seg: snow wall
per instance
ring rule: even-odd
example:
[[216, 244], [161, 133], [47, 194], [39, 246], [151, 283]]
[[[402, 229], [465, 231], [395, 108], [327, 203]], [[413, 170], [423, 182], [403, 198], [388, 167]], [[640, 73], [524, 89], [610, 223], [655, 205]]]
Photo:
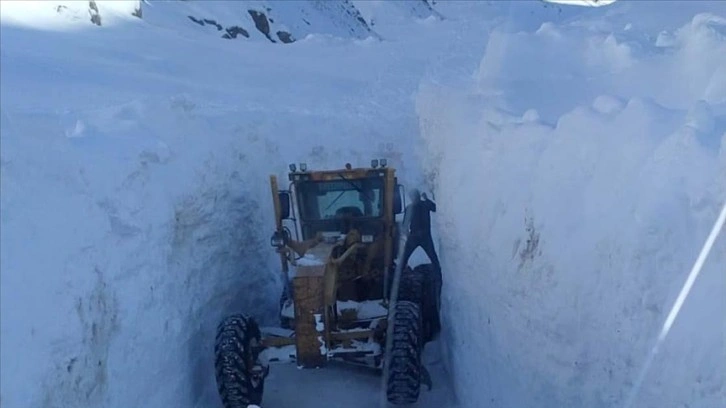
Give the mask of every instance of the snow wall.
[[[292, 159], [306, 161], [311, 168], [343, 165], [341, 158], [359, 164], [380, 156], [405, 169], [399, 154], [375, 134], [395, 127], [383, 118], [376, 126], [318, 112], [298, 113], [270, 109], [262, 112], [205, 105], [195, 98], [182, 95], [168, 98], [148, 98], [97, 109], [75, 109], [62, 114], [7, 111], [3, 118], [2, 213], [3, 402], [9, 407], [146, 406], [216, 406], [211, 354], [215, 327], [223, 315], [238, 311], [250, 312], [263, 322], [274, 324], [281, 285], [278, 261], [268, 243], [273, 227], [269, 174], [279, 174]], [[338, 146], [314, 145], [299, 153], [293, 140], [275, 141], [275, 137], [297, 128], [295, 137], [315, 140], [317, 132], [346, 134]], [[368, 139], [369, 149], [352, 149], [347, 137]], [[415, 122], [398, 129], [413, 134]], [[29, 378], [38, 383], [29, 387]]]
[[[420, 152], [438, 203], [436, 222], [439, 232], [444, 275], [445, 336], [458, 396], [465, 407], [617, 407], [622, 405], [726, 199], [726, 11], [719, 4], [665, 2], [653, 13], [653, 3], [619, 2], [607, 10], [569, 23], [501, 26], [492, 32], [473, 87], [421, 86], [417, 101], [423, 147]], [[678, 318], [649, 371], [634, 405], [640, 407], [726, 407], [726, 233], [722, 233]]]

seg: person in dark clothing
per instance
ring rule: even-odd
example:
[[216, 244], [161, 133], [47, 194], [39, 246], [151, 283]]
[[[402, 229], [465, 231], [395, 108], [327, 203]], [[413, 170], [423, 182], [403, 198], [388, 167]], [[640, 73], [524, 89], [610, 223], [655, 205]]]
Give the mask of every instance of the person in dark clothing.
[[[442, 281], [440, 262], [436, 253], [431, 233], [430, 212], [436, 212], [436, 204], [424, 194], [420, 194], [417, 189], [412, 189], [410, 195], [411, 203], [406, 208], [404, 219], [404, 224], [409, 220], [409, 235], [404, 247], [402, 263], [402, 267], [406, 267], [413, 252], [420, 246], [425, 252], [432, 264], [433, 270], [424, 269], [424, 277], [422, 299], [422, 315], [424, 331], [433, 339], [440, 331], [441, 327], [439, 314], [440, 310]], [[431, 389], [430, 377], [425, 374], [422, 378]]]
[[410, 191], [411, 204], [406, 207], [405, 217], [410, 217], [409, 235], [404, 250], [402, 265], [407, 265], [410, 257], [416, 248], [421, 247], [425, 252], [436, 269], [441, 270], [440, 264], [434, 246], [431, 231], [430, 212], [436, 212], [436, 205], [433, 201], [429, 200], [425, 193], [423, 195], [415, 188]]

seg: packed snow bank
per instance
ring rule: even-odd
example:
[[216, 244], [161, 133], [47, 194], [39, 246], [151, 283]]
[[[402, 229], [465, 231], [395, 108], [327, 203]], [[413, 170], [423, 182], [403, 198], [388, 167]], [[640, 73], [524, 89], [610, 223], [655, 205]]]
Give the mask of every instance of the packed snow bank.
[[[134, 23], [49, 32], [2, 22], [0, 37], [0, 170], [1, 198], [0, 259], [1, 398], [3, 407], [57, 406], [90, 407], [219, 407], [212, 370], [213, 330], [222, 315], [244, 310], [269, 323], [276, 313], [280, 287], [278, 260], [269, 246], [272, 223], [268, 175], [283, 173], [290, 162], [306, 161], [309, 168], [369, 163], [371, 158], [385, 158], [400, 171], [402, 182], [416, 181], [419, 170], [410, 150], [418, 131], [411, 95], [432, 64], [453, 61], [456, 69], [474, 70], [477, 62], [464, 45], [450, 48], [449, 35], [482, 38], [485, 30], [478, 21], [434, 24], [413, 19], [406, 25], [386, 27], [386, 34], [401, 41], [353, 41], [325, 36], [309, 37], [283, 47], [264, 41], [229, 41], [194, 31], [206, 28], [162, 11], [167, 7], [189, 7], [188, 2], [154, 3]], [[194, 3], [201, 11], [209, 2]]]
[[75, 119], [64, 128], [63, 119], [51, 113], [4, 113], [2, 128], [2, 260], [3, 404], [8, 407], [43, 406], [115, 406], [113, 395], [123, 395], [129, 406], [162, 406], [178, 402], [181, 394], [194, 405], [208, 386], [209, 335], [222, 314], [234, 308], [253, 310], [261, 314], [275, 303], [265, 296], [277, 286], [277, 276], [267, 273], [272, 265], [265, 256], [267, 241], [260, 233], [271, 222], [261, 199], [263, 190], [251, 183], [252, 176], [263, 180], [266, 174], [254, 169], [245, 169], [246, 153], [264, 147], [253, 144], [246, 149], [236, 143], [234, 133], [219, 135], [209, 144], [210, 127], [204, 117], [195, 117], [171, 100], [140, 100], [132, 104], [67, 114]]
[[[683, 14], [683, 3], [659, 5], [657, 14], [628, 2], [561, 25], [544, 21], [537, 30], [509, 32], [505, 28], [492, 33], [478, 73], [479, 85], [467, 91], [428, 84], [420, 89], [417, 104], [423, 141], [422, 156], [438, 200], [437, 226], [441, 232], [447, 338], [457, 392], [465, 407], [612, 407], [621, 406], [726, 198], [726, 96], [723, 85], [726, 63], [725, 8], [716, 2], [701, 7], [720, 8], [717, 14]], [[726, 327], [723, 323], [726, 297], [726, 234], [722, 234], [634, 403], [640, 407], [685, 406], [723, 406], [726, 401]], [[664, 24], [655, 24], [660, 12]], [[681, 18], [676, 27], [667, 23]]]

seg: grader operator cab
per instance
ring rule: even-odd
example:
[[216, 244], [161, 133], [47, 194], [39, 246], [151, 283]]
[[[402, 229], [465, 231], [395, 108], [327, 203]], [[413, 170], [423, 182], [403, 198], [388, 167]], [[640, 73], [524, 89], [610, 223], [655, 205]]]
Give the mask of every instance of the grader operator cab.
[[276, 176], [270, 176], [275, 222], [271, 244], [279, 255], [285, 284], [280, 300], [280, 328], [261, 328], [253, 317], [243, 314], [235, 314], [224, 319], [218, 326], [215, 348], [216, 379], [220, 396], [226, 408], [261, 405], [265, 380], [271, 363], [293, 362], [301, 368], [320, 368], [332, 360], [367, 366], [384, 373], [385, 391], [389, 402], [396, 405], [413, 403], [418, 400], [422, 379], [421, 352], [425, 343], [432, 339], [439, 327], [440, 273], [428, 264], [411, 269], [405, 265], [396, 266], [396, 255], [405, 243], [406, 227], [395, 219], [405, 208], [403, 187], [397, 183], [395, 171], [383, 160], [372, 160], [370, 167], [354, 168], [349, 164], [341, 169], [309, 172], [305, 165], [290, 165], [288, 189], [280, 190]]

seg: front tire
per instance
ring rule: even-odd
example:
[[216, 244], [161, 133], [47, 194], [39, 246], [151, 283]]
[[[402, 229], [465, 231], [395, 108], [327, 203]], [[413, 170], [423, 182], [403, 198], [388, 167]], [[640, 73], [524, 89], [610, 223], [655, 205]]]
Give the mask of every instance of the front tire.
[[393, 343], [387, 381], [387, 398], [389, 402], [395, 405], [413, 404], [419, 399], [421, 380], [421, 350], [423, 345], [421, 334], [421, 313], [418, 303], [403, 300], [397, 302], [395, 306], [395, 319], [393, 323]]
[[262, 399], [267, 368], [257, 364], [261, 334], [259, 327], [253, 318], [240, 314], [235, 314], [224, 319], [218, 326], [215, 345], [215, 375], [220, 397], [225, 408], [245, 408], [249, 405], [259, 405]]

